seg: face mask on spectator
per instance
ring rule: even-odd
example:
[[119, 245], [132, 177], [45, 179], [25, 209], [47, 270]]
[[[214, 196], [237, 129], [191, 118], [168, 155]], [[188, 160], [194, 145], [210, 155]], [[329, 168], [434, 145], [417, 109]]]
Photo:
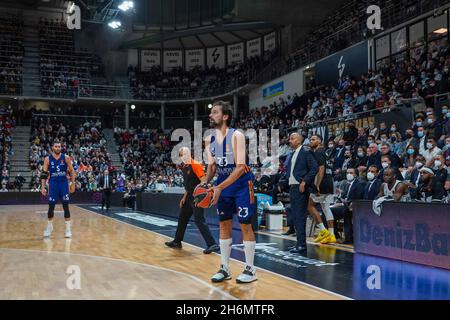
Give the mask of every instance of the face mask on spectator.
[[419, 138], [422, 138], [424, 136], [424, 132], [422, 131], [418, 131], [417, 134]]
[[450, 112], [447, 113], [447, 118], [450, 118]]
[[373, 142], [373, 140], [368, 140], [368, 145], [370, 146]]
[[439, 168], [442, 164], [443, 163], [439, 160], [435, 160], [434, 164], [435, 168]]
[[448, 110], [449, 109], [442, 109], [442, 114], [447, 114]]
[[367, 177], [369, 181], [372, 181], [375, 177], [374, 173], [370, 172], [368, 172]]
[[427, 117], [428, 116], [433, 114], [433, 112], [429, 111], [430, 112], [426, 112]]
[[417, 121], [416, 124], [417, 128], [418, 127], [422, 126], [422, 122], [421, 121]]
[[396, 131], [396, 127], [391, 127], [390, 131], [391, 129], [391, 132], [395, 132]]
[[427, 149], [429, 149], [433, 148], [433, 144], [431, 143], [427, 143], [426, 145]]
[[396, 142], [397, 138], [394, 136], [393, 136], [390, 138], [391, 142]]
[[408, 149], [407, 152], [407, 154], [412, 155], [414, 154], [415, 150], [413, 149]]
[[435, 121], [434, 120], [430, 118], [426, 120], [428, 121], [427, 122], [430, 124], [431, 124]]
[[332, 143], [331, 143], [327, 146], [331, 149], [334, 148], [334, 144]]
[[357, 156], [361, 158], [364, 157], [365, 153], [361, 151], [360, 152], [359, 151], [357, 155], [359, 155]]
[[416, 162], [415, 165], [416, 168], [419, 169], [423, 166], [423, 163], [421, 162]]
[[347, 176], [346, 177], [348, 182], [352, 182], [354, 179], [355, 178], [353, 174], [347, 174]]
[[381, 164], [384, 170], [385, 169], [389, 167], [389, 163], [385, 162], [381, 162], [383, 163]]

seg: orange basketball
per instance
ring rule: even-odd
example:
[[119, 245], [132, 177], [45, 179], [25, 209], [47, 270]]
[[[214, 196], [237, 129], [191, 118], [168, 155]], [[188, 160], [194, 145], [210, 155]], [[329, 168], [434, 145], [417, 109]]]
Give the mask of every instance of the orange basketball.
[[213, 197], [213, 191], [207, 191], [208, 189], [203, 185], [198, 185], [194, 190], [193, 194], [195, 207], [196, 206], [202, 208], [209, 208]]

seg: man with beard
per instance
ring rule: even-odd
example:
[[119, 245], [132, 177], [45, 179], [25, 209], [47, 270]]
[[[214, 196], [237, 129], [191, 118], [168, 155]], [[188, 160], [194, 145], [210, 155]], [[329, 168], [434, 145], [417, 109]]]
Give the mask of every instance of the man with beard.
[[[69, 239], [72, 235], [71, 230], [71, 221], [69, 207], [69, 190], [72, 194], [75, 190], [75, 181], [76, 175], [69, 156], [61, 152], [61, 142], [55, 141], [52, 146], [52, 151], [49, 156], [44, 159], [43, 170], [41, 174], [41, 192], [43, 196], [48, 196], [49, 209], [48, 210], [48, 225], [44, 232], [44, 237], [49, 237], [53, 230], [53, 226], [52, 222], [54, 215], [55, 204], [61, 199], [64, 212], [65, 224], [65, 237]], [[46, 188], [47, 178], [48, 180], [48, 194]], [[70, 186], [68, 181], [67, 174], [70, 176]]]
[[256, 210], [253, 189], [253, 175], [248, 164], [244, 134], [230, 127], [233, 115], [231, 105], [223, 101], [218, 101], [212, 104], [210, 115], [210, 124], [214, 129], [212, 134], [206, 138], [205, 144], [208, 161], [206, 183], [210, 183], [217, 171], [218, 175], [217, 183], [214, 187], [210, 187], [208, 191], [214, 191], [211, 206], [216, 205], [220, 221], [220, 242], [221, 266], [218, 272], [211, 278], [211, 282], [220, 282], [231, 279], [229, 264], [232, 244], [232, 223], [233, 215], [237, 213], [242, 232], [246, 262], [246, 266], [242, 274], [235, 279], [239, 283], [249, 283], [257, 280], [254, 258], [256, 242], [251, 222]]
[[[325, 150], [322, 144], [323, 138], [317, 134], [313, 134], [310, 140], [310, 147], [318, 164], [318, 172], [315, 178], [314, 186], [313, 190], [316, 192], [311, 193], [308, 204], [308, 212], [314, 216], [317, 224], [320, 229], [319, 235], [314, 240], [314, 242], [325, 244], [328, 243], [336, 243], [336, 239], [334, 233], [334, 218], [332, 213], [330, 207], [333, 202], [333, 183], [332, 170], [326, 155]], [[313, 204], [319, 203], [327, 220], [328, 229], [325, 228], [320, 214]]]

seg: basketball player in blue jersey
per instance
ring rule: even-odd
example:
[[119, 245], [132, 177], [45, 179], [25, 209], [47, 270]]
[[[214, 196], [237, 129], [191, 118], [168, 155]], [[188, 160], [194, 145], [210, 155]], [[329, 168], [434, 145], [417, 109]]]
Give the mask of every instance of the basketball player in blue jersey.
[[216, 186], [210, 188], [214, 193], [211, 205], [217, 205], [217, 210], [220, 222], [220, 240], [221, 266], [219, 271], [211, 278], [212, 282], [220, 282], [231, 279], [229, 265], [232, 243], [232, 219], [236, 213], [241, 226], [246, 262], [246, 266], [242, 274], [235, 279], [239, 283], [249, 283], [257, 280], [256, 270], [254, 266], [255, 238], [251, 223], [252, 218], [255, 213], [255, 209], [253, 189], [253, 176], [248, 165], [246, 152], [245, 137], [243, 133], [229, 127], [232, 119], [232, 110], [230, 104], [219, 100], [213, 104], [210, 115], [211, 126], [215, 129], [213, 134], [208, 137], [205, 144], [208, 161], [207, 174], [206, 179], [208, 184], [217, 172], [218, 176]]
[[[49, 205], [48, 214], [48, 225], [44, 232], [44, 237], [49, 237], [53, 230], [53, 226], [52, 222], [54, 215], [55, 204], [61, 199], [64, 212], [65, 222], [65, 237], [69, 239], [72, 235], [70, 222], [69, 199], [69, 192], [72, 193], [75, 191], [75, 181], [76, 175], [69, 156], [61, 153], [61, 143], [56, 141], [52, 143], [52, 151], [49, 156], [44, 159], [43, 170], [41, 176], [41, 191], [42, 195], [47, 196], [46, 184], [48, 179], [48, 201]], [[68, 180], [67, 174], [70, 174], [70, 188]]]

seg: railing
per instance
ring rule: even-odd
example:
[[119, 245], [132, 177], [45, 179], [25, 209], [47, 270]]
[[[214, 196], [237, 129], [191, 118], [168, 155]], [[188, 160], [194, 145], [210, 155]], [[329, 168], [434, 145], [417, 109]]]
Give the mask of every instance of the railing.
[[41, 117], [42, 118], [49, 120], [51, 120], [47, 118], [58, 118], [58, 121], [62, 123], [70, 123], [71, 126], [78, 126], [82, 125], [87, 121], [93, 121], [100, 120], [102, 123], [102, 117], [98, 116], [80, 115], [66, 115], [41, 113], [35, 113], [32, 118], [32, 122], [39, 121]]

